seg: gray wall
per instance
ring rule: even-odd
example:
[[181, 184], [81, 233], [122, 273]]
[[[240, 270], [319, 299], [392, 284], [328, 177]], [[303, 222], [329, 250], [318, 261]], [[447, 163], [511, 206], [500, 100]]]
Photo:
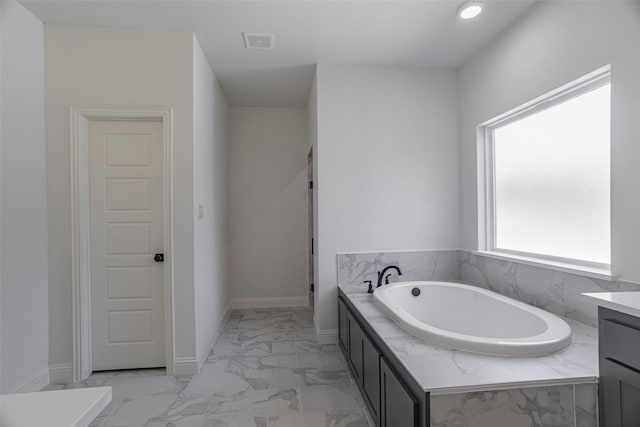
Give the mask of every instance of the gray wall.
[[[196, 218], [194, 222], [194, 280], [196, 335], [196, 349], [199, 365], [203, 364], [213, 343], [230, 301], [229, 239], [229, 142], [228, 121], [229, 109], [227, 99], [222, 91], [198, 42], [194, 36], [193, 41], [193, 116], [194, 130], [193, 165], [194, 207]], [[199, 217], [199, 204], [203, 210], [202, 218]]]
[[231, 265], [234, 299], [245, 299], [306, 297], [308, 293], [308, 258], [307, 141], [307, 108], [283, 108], [233, 107], [230, 113], [231, 147]]
[[[44, 40], [42, 23], [15, 1], [4, 1], [0, 3], [1, 99], [0, 136], [1, 142], [1, 201], [0, 330], [0, 393], [13, 392], [18, 385], [27, 386], [21, 391], [30, 391], [48, 384], [49, 343], [48, 312], [47, 202], [44, 101]], [[33, 380], [30, 385], [23, 382]]]
[[334, 331], [337, 327], [336, 299], [337, 291], [336, 270], [336, 254], [346, 252], [457, 249], [459, 241], [459, 169], [456, 74], [453, 70], [368, 66], [319, 66], [317, 70], [318, 139], [316, 145], [317, 169], [318, 239], [319, 267], [315, 305], [318, 331]]

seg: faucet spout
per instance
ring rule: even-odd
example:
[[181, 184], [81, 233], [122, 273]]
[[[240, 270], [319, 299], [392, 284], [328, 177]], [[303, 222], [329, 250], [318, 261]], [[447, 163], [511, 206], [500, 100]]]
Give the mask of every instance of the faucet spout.
[[[395, 270], [399, 274], [397, 275], [402, 275], [402, 273], [398, 266], [394, 265], [386, 266], [383, 270], [378, 272], [378, 274], [377, 287], [378, 287], [382, 286], [382, 282], [386, 272], [389, 270]], [[389, 283], [388, 279], [388, 275], [385, 284]]]

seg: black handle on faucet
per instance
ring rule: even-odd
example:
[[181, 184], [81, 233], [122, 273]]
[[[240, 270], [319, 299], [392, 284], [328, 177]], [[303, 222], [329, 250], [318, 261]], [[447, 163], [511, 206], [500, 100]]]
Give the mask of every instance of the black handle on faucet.
[[368, 289], [367, 293], [373, 293], [373, 289], [372, 282], [371, 280], [367, 280], [362, 283], [368, 284]]

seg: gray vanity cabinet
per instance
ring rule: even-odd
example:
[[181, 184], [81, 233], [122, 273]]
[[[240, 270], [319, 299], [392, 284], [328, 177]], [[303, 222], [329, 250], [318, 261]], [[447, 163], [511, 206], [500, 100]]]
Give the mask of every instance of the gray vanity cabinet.
[[632, 316], [600, 307], [599, 311], [600, 373], [600, 424], [604, 427], [640, 427], [640, 319]]
[[380, 364], [381, 398], [381, 408], [380, 427], [418, 427], [418, 403], [405, 388], [393, 371], [382, 358]]
[[357, 385], [361, 392], [371, 415], [378, 427], [427, 427], [429, 423], [429, 394], [420, 387], [372, 327], [341, 291], [338, 300], [338, 340]]

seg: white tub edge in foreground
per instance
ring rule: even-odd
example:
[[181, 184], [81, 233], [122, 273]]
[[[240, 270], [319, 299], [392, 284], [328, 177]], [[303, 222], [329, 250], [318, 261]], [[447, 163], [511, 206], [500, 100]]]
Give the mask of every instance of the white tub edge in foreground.
[[[572, 330], [565, 321], [556, 315], [513, 299], [479, 287], [449, 282], [415, 281], [413, 282], [400, 282], [378, 288], [373, 295], [374, 303], [403, 329], [407, 332], [426, 341], [452, 349], [491, 355], [521, 357], [529, 357], [549, 355], [564, 349], [572, 343]], [[491, 308], [493, 316], [502, 306], [505, 314], [504, 322], [512, 322], [511, 326], [522, 323], [523, 336], [495, 337], [462, 333], [437, 327], [420, 320], [420, 313], [412, 313], [411, 310], [428, 310], [427, 298], [434, 297], [434, 292], [447, 292], [448, 287], [457, 294], [465, 296], [474, 302], [473, 307], [465, 306], [465, 302], [447, 303], [454, 306], [448, 307], [444, 316], [454, 316], [446, 320], [456, 323], [458, 314], [470, 309], [482, 313], [484, 308]], [[479, 329], [496, 327], [495, 321], [482, 326], [483, 316], [479, 315], [473, 319], [475, 329]], [[531, 323], [533, 319], [537, 327], [536, 333], [527, 333], [526, 322]], [[419, 296], [414, 296], [410, 293], [415, 287], [421, 291]], [[413, 303], [409, 298], [423, 298], [418, 304]], [[432, 300], [428, 303], [438, 303]], [[497, 312], [499, 318], [501, 313]]]

